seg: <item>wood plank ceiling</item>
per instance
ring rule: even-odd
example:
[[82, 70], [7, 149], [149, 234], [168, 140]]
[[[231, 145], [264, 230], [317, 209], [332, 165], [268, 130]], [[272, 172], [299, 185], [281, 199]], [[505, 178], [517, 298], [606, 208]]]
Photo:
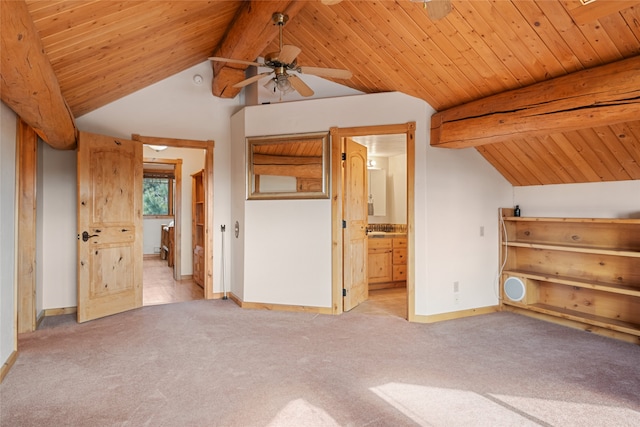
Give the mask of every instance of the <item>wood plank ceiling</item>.
[[[346, 68], [354, 72], [351, 80], [338, 82], [367, 93], [399, 91], [424, 100], [439, 111], [495, 94], [639, 55], [640, 51], [640, 1], [596, 1], [600, 6], [582, 6], [578, 0], [452, 0], [453, 10], [443, 20], [431, 21], [421, 4], [406, 0], [388, 1], [345, 1], [329, 6], [319, 1], [308, 1], [284, 28], [284, 42], [302, 48], [298, 63], [310, 66]], [[232, 26], [242, 1], [51, 1], [27, 0], [28, 8], [59, 82], [63, 95], [76, 118], [203, 61], [217, 49]], [[595, 128], [586, 125], [581, 130], [520, 139], [477, 147], [478, 151], [514, 186], [640, 179], [640, 119], [636, 121]], [[274, 51], [274, 41], [263, 53]]]

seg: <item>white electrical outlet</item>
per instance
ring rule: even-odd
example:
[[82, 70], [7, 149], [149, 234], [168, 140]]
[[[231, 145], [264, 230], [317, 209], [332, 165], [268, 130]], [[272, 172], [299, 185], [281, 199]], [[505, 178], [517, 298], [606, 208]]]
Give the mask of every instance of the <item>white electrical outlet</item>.
[[458, 293], [459, 291], [459, 283], [458, 281], [454, 281], [453, 284], [453, 291], [454, 293]]
[[484, 226], [480, 226], [480, 236], [483, 237], [484, 235], [485, 229], [484, 231]]

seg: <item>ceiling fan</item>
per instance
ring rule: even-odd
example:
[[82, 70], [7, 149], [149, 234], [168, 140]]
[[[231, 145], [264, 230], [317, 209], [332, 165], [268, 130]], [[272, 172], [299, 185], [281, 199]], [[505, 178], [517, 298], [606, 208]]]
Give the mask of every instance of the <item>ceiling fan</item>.
[[[412, 2], [418, 2], [423, 3], [423, 6], [427, 11], [428, 16], [433, 20], [438, 20], [444, 17], [451, 12], [452, 8], [451, 4], [451, 0], [409, 0]], [[343, 0], [321, 0], [322, 3], [326, 5], [332, 5], [340, 3]]]
[[289, 74], [293, 72], [331, 78], [346, 79], [351, 78], [352, 74], [349, 70], [342, 69], [302, 66], [298, 66], [296, 58], [302, 50], [294, 45], [283, 45], [282, 29], [289, 17], [285, 14], [276, 11], [272, 17], [274, 24], [279, 26], [279, 51], [266, 54], [263, 62], [248, 61], [218, 57], [210, 57], [208, 60], [271, 68], [272, 71], [264, 72], [248, 78], [233, 85], [233, 87], [241, 88], [259, 80], [273, 73], [273, 77], [264, 86], [274, 91], [278, 90], [284, 93], [294, 90], [304, 97], [312, 96], [314, 92], [306, 83], [295, 74]]

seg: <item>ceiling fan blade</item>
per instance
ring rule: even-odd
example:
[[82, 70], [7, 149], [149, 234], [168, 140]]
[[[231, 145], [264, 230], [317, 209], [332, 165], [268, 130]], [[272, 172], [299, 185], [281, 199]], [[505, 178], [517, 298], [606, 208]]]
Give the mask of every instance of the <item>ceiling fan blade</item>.
[[288, 79], [292, 86], [301, 96], [308, 97], [313, 95], [314, 91], [301, 79], [295, 75], [288, 75]]
[[322, 77], [326, 77], [342, 79], [348, 79], [352, 77], [352, 72], [348, 70], [341, 69], [327, 68], [316, 67], [300, 66], [297, 71], [304, 74], [309, 74], [318, 76]]
[[246, 65], [260, 66], [264, 66], [264, 64], [256, 63], [258, 62], [240, 60], [218, 57], [209, 57], [208, 59], [212, 61], [224, 62], [241, 64]]
[[246, 86], [261, 79], [262, 78], [272, 73], [272, 71], [268, 71], [270, 72], [265, 72], [257, 74], [258, 75], [253, 76], [233, 85], [234, 88], [241, 88]]
[[452, 8], [450, 0], [432, 0], [425, 3], [425, 7], [429, 16], [431, 20], [438, 20], [443, 18], [451, 12]]
[[289, 64], [293, 63], [302, 50], [298, 47], [293, 45], [283, 45], [281, 50], [279, 54], [279, 58], [282, 63]]

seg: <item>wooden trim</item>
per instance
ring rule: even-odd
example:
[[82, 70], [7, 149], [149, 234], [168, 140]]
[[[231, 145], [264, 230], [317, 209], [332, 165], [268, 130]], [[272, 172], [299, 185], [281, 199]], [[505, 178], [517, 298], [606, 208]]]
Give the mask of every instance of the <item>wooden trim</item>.
[[415, 268], [416, 264], [415, 253], [415, 138], [416, 122], [411, 122], [407, 124], [406, 134], [407, 158], [406, 172], [407, 186], [407, 277], [406, 281], [407, 293], [407, 321], [414, 322], [416, 317], [415, 310]]
[[622, 332], [583, 323], [559, 317], [533, 311], [513, 306], [502, 305], [502, 310], [511, 312], [523, 315], [537, 319], [561, 325], [607, 337], [616, 339], [639, 345], [640, 345], [640, 336], [633, 335]]
[[240, 306], [244, 309], [255, 309], [275, 311], [300, 312], [312, 313], [321, 314], [333, 314], [333, 311], [331, 307], [321, 307], [303, 306], [293, 305], [275, 304], [263, 303], [245, 302], [241, 302]]
[[331, 145], [331, 188], [332, 212], [332, 314], [339, 314], [343, 313], [342, 289], [343, 285], [343, 252], [342, 247], [343, 175], [341, 155], [343, 151], [342, 138], [357, 136], [393, 134], [406, 134], [407, 154], [407, 233], [408, 245], [407, 274], [407, 320], [412, 322], [415, 315], [415, 203], [415, 136], [416, 122], [410, 122], [403, 124], [399, 124], [342, 128], [335, 127], [330, 129]]
[[38, 140], [35, 130], [18, 117], [17, 148], [17, 156], [18, 196], [17, 277], [18, 306], [17, 315], [17, 328], [18, 333], [30, 332], [36, 330], [36, 306], [35, 302], [36, 284], [36, 243], [37, 215], [36, 211], [37, 201], [37, 172]]
[[0, 67], [2, 71], [0, 90], [1, 99], [27, 123], [28, 123], [41, 138], [55, 149], [75, 149], [77, 141], [77, 132], [73, 115], [65, 101], [53, 68], [44, 50], [38, 31], [33, 23], [25, 1], [0, 1], [1, 30], [0, 45]]
[[3, 383], [2, 382], [17, 359], [18, 355], [18, 350], [14, 350], [10, 355], [5, 363], [4, 362], [2, 366], [0, 369], [0, 383]]
[[44, 317], [48, 317], [62, 315], [73, 314], [77, 313], [77, 307], [73, 306], [75, 307], [58, 308], [50, 309], [45, 309], [44, 312]]
[[206, 146], [204, 172], [204, 177], [205, 205], [204, 211], [205, 217], [205, 228], [204, 226], [205, 240], [204, 257], [205, 261], [204, 280], [204, 299], [214, 299], [214, 225], [213, 211], [214, 191], [214, 146], [212, 141], [208, 141]]
[[258, 303], [244, 301], [232, 292], [228, 292], [228, 298], [240, 307], [244, 309], [254, 309], [278, 311], [315, 313], [320, 314], [335, 314], [332, 307], [322, 307], [302, 306], [278, 304]]
[[431, 145], [435, 147], [456, 148], [476, 147], [521, 138], [547, 135], [557, 133], [633, 121], [640, 117], [640, 55], [609, 64], [576, 72], [521, 88], [504, 92], [471, 102], [434, 114], [431, 123]]
[[238, 305], [240, 307], [242, 307], [242, 299], [237, 296], [233, 293], [232, 292], [228, 292], [228, 298]]
[[332, 204], [331, 208], [332, 212], [332, 280], [332, 314], [341, 314], [343, 311], [342, 293], [343, 285], [343, 255], [342, 232], [341, 224], [342, 220], [343, 205], [342, 176], [343, 170], [341, 156], [343, 149], [341, 134], [339, 128], [331, 128], [330, 133], [331, 155], [331, 194]]
[[413, 321], [419, 323], [434, 323], [442, 321], [450, 320], [492, 313], [500, 311], [500, 305], [490, 306], [477, 308], [458, 311], [431, 315], [414, 315]]
[[[137, 134], [132, 134], [132, 140], [142, 142], [143, 144], [158, 145], [164, 145], [172, 147], [185, 148], [191, 148], [206, 149], [208, 144], [214, 144], [214, 140], [195, 140], [181, 139], [158, 137], [148, 136], [144, 136]], [[162, 159], [153, 159], [152, 162], [161, 162]]]
[[175, 280], [181, 277], [182, 267], [181, 249], [182, 245], [182, 226], [181, 228], [182, 220], [182, 193], [183, 195], [182, 187], [183, 183], [182, 172], [182, 159], [173, 159], [175, 162], [175, 182], [176, 188], [174, 206], [174, 213], [173, 217], [174, 221], [174, 247], [171, 249], [174, 251], [173, 262], [174, 260], [173, 269], [173, 276]]

